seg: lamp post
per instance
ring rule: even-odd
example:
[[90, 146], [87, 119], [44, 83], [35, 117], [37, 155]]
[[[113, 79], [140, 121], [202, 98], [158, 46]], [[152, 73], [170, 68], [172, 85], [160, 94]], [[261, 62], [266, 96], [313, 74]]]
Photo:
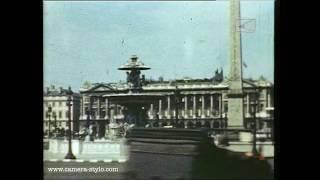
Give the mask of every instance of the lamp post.
[[57, 127], [57, 117], [55, 112], [53, 112], [54, 124], [54, 135], [56, 139]]
[[89, 129], [90, 125], [90, 118], [91, 112], [92, 111], [88, 110], [86, 112], [87, 117], [86, 128]]
[[53, 113], [54, 123], [55, 130], [57, 127], [57, 118], [56, 113]]
[[256, 146], [256, 136], [257, 132], [256, 134], [257, 128], [257, 120], [256, 116], [258, 103], [257, 103], [259, 99], [258, 98], [259, 93], [257, 88], [255, 88], [254, 95], [254, 105], [253, 120], [254, 121], [253, 124], [253, 142], [252, 153], [254, 156], [258, 155], [258, 152]]
[[68, 97], [67, 101], [68, 111], [68, 125], [69, 127], [68, 132], [69, 130], [68, 137], [69, 135], [68, 140], [68, 152], [66, 156], [65, 155], [65, 159], [75, 159], [77, 158], [73, 155], [72, 150], [72, 145], [71, 143], [72, 139], [71, 122], [71, 108], [72, 104], [71, 103], [72, 99], [71, 97], [73, 93], [71, 90], [71, 89], [70, 85], [67, 92]]
[[49, 122], [48, 123], [48, 140], [50, 137], [51, 123], [51, 116], [52, 108], [50, 105], [48, 108], [48, 113], [47, 114]]
[[[49, 112], [46, 112], [46, 118], [49, 119]], [[49, 137], [49, 127], [48, 130], [48, 134], [47, 132], [48, 135], [48, 139]], [[46, 123], [47, 126], [49, 123]]]
[[176, 85], [175, 93], [174, 91], [175, 105], [175, 125], [177, 128], [178, 122], [179, 107], [179, 101], [180, 93], [177, 86]]

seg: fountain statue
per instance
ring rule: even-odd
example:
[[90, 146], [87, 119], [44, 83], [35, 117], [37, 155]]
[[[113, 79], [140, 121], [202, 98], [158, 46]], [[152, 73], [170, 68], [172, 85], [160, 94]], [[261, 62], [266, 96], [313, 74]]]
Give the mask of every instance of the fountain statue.
[[132, 127], [132, 126], [139, 127], [144, 127], [147, 123], [147, 114], [146, 107], [153, 103], [157, 102], [164, 97], [160, 94], [152, 94], [144, 93], [142, 85], [143, 78], [140, 77], [142, 70], [147, 70], [151, 69], [139, 61], [137, 56], [133, 55], [129, 62], [119, 67], [118, 70], [126, 71], [127, 75], [128, 92], [121, 94], [109, 94], [104, 96], [113, 104], [117, 104], [124, 107], [124, 117], [125, 123]]

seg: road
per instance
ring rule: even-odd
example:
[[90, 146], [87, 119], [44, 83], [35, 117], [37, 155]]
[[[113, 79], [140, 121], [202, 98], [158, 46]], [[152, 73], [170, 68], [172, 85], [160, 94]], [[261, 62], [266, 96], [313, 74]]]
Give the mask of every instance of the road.
[[[44, 161], [43, 169], [44, 175], [44, 180], [110, 180], [117, 179], [115, 180], [124, 179], [128, 179], [126, 166], [128, 162], [100, 162], [102, 161], [94, 162], [64, 162], [61, 160], [56, 162]], [[168, 177], [168, 176], [184, 178], [188, 177], [189, 171], [192, 167], [186, 167], [191, 165], [191, 163], [186, 161], [187, 159], [180, 158], [179, 161], [173, 159], [163, 158], [160, 156], [157, 158], [152, 157], [152, 161], [146, 154], [144, 157], [139, 157], [139, 160], [134, 162], [131, 166], [139, 167], [138, 169], [140, 174], [142, 173], [151, 177]], [[55, 170], [48, 168], [85, 168], [89, 171], [90, 168], [95, 168], [95, 172], [79, 172], [51, 172]], [[97, 170], [100, 168], [118, 168], [116, 172], [102, 172]], [[269, 162], [273, 164], [273, 159]]]
[[[83, 180], [81, 179], [90, 180], [96, 180], [101, 179], [105, 180], [120, 179], [125, 179], [124, 176], [124, 163], [114, 162], [107, 163], [101, 162], [89, 163], [91, 162], [51, 162], [45, 161], [43, 166], [44, 180]], [[50, 167], [51, 168], [85, 168], [88, 170], [91, 168], [95, 168], [96, 172], [49, 172]], [[96, 171], [100, 168], [118, 168], [118, 172], [100, 172]]]

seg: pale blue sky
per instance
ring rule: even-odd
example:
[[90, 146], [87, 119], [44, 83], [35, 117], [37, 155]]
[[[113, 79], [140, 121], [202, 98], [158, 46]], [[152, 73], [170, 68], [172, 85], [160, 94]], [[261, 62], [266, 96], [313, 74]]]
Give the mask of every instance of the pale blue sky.
[[[208, 1], [198, 2], [194, 1], [176, 2], [163, 1], [157, 2], [133, 2], [125, 1], [121, 2], [103, 1], [88, 2], [82, 1], [44, 1], [44, 86], [52, 84], [65, 87], [70, 85], [76, 92], [85, 81], [96, 82], [113, 82], [125, 79], [125, 73], [117, 70], [118, 67], [128, 61], [129, 57], [134, 54], [138, 56], [142, 62], [151, 67], [150, 71], [145, 71], [146, 78], [158, 79], [161, 75], [166, 79], [182, 78], [186, 76], [194, 78], [208, 78], [212, 77], [216, 69], [222, 67], [226, 76], [229, 72], [229, 1]], [[256, 19], [256, 29], [254, 33], [242, 33], [242, 46], [243, 60], [248, 67], [243, 69], [244, 77], [258, 78], [261, 74], [273, 82], [274, 70], [274, 0], [241, 1], [241, 17]]]

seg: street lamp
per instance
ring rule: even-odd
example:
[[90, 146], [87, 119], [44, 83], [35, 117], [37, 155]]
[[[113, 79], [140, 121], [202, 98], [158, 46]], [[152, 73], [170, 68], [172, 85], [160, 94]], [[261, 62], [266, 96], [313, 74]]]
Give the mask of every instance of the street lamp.
[[90, 125], [90, 118], [91, 112], [92, 111], [88, 110], [86, 112], [87, 117], [86, 128], [89, 129]]
[[47, 116], [49, 120], [48, 129], [48, 140], [50, 138], [50, 134], [51, 124], [51, 116], [52, 108], [50, 105], [48, 108]]
[[174, 91], [175, 106], [175, 126], [177, 127], [178, 123], [178, 119], [179, 109], [178, 105], [179, 107], [179, 101], [180, 93], [177, 86], [176, 85], [175, 93]]
[[258, 155], [258, 152], [256, 146], [256, 136], [257, 132], [256, 134], [257, 128], [257, 117], [256, 117], [258, 102], [259, 98], [259, 94], [257, 93], [259, 93], [257, 88], [255, 88], [254, 95], [254, 105], [253, 120], [254, 121], [253, 126], [253, 142], [252, 153], [254, 156]]
[[[49, 119], [49, 112], [46, 112], [46, 118]], [[48, 133], [48, 139], [50, 135], [49, 132], [50, 129], [48, 127], [48, 131], [47, 135]], [[48, 126], [50, 121], [46, 123], [46, 126]], [[50, 127], [50, 126], [49, 125], [49, 127]]]
[[53, 112], [54, 124], [54, 134], [56, 138], [57, 128], [57, 117], [55, 112]]
[[68, 143], [68, 152], [66, 156], [65, 155], [65, 159], [75, 159], [77, 158], [73, 155], [72, 150], [72, 146], [71, 142], [72, 140], [71, 123], [71, 108], [72, 104], [71, 103], [72, 99], [71, 97], [73, 93], [70, 86], [69, 87], [67, 93], [68, 97], [66, 106], [67, 104], [68, 108], [68, 124], [69, 128], [68, 130], [69, 132], [68, 137], [69, 135], [68, 140], [69, 140]]
[[57, 117], [55, 112], [53, 114], [54, 122], [55, 130], [57, 127]]

